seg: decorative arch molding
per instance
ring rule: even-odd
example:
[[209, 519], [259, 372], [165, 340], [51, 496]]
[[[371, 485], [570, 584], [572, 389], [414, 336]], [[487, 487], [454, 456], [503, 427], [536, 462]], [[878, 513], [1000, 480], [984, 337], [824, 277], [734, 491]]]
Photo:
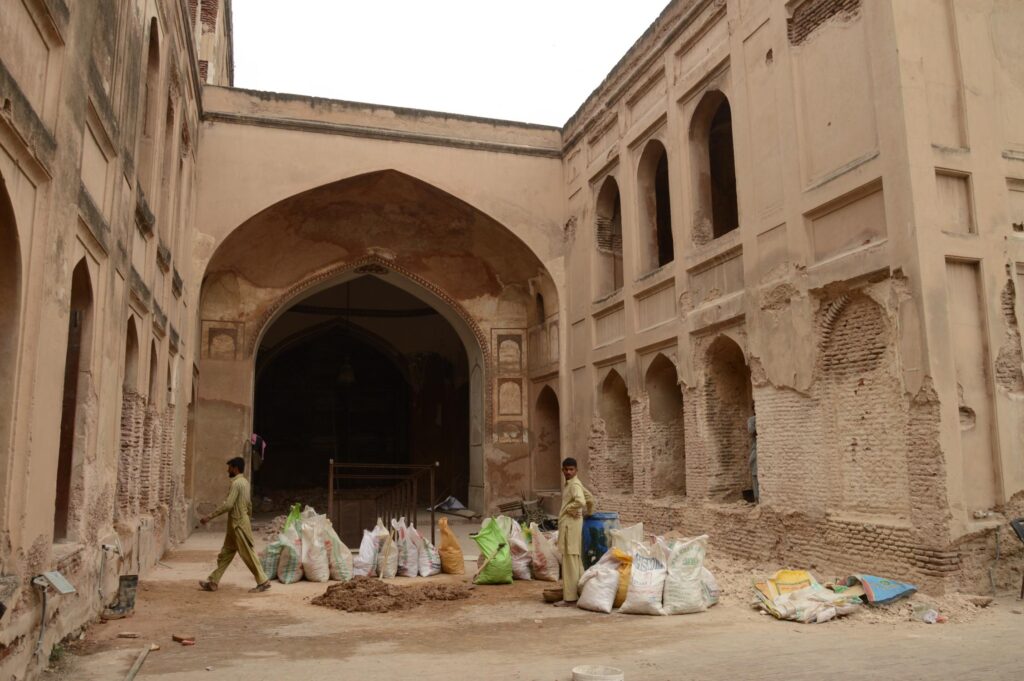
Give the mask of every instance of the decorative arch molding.
[[486, 335], [475, 320], [460, 303], [439, 286], [388, 259], [375, 255], [368, 255], [354, 261], [323, 270], [304, 279], [288, 288], [264, 311], [256, 325], [255, 333], [251, 334], [246, 349], [247, 357], [254, 357], [260, 342], [266, 331], [273, 323], [296, 299], [331, 280], [352, 272], [358, 275], [367, 274], [384, 275], [392, 272], [402, 276], [441, 300], [446, 305], [465, 323], [477, 341], [485, 363], [488, 367], [492, 364]]

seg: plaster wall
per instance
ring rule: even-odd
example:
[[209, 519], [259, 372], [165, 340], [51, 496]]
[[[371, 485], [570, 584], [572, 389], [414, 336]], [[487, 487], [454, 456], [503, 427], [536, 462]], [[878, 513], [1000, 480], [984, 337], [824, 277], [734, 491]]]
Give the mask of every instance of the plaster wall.
[[[609, 492], [600, 505], [660, 528], [712, 533], [712, 544], [733, 552], [755, 551], [916, 575], [928, 585], [985, 584], [981, 555], [1018, 504], [1024, 448], [1020, 438], [1019, 282], [1020, 240], [1010, 215], [1021, 171], [1016, 126], [1004, 107], [1019, 89], [1020, 56], [1003, 35], [1024, 19], [1019, 3], [779, 1], [672, 3], [562, 130], [570, 246], [566, 258], [572, 448], [591, 453], [584, 479]], [[648, 478], [664, 433], [651, 428], [644, 375], [657, 348], [673, 350], [684, 397], [685, 494], [625, 496], [612, 492], [619, 477], [606, 467], [607, 431], [600, 386], [610, 365], [624, 375], [635, 414], [633, 440], [634, 481]], [[735, 404], [724, 398], [708, 349], [725, 337], [739, 346], [756, 415], [761, 502], [753, 505], [722, 492], [723, 456], [744, 464], [750, 442]], [[740, 227], [710, 239], [706, 125], [723, 96], [730, 104]], [[675, 259], [648, 271], [649, 196], [641, 161], [651, 139], [667, 149]], [[622, 198], [624, 275], [622, 289], [606, 294], [595, 279], [601, 256], [594, 242], [602, 186], [614, 177]]]

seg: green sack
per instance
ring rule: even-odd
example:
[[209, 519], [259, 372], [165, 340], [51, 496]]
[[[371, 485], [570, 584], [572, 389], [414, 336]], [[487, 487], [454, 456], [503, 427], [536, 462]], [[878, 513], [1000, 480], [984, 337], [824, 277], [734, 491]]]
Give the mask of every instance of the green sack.
[[[286, 530], [293, 525], [301, 522], [301, 504], [297, 502], [291, 508], [281, 532]], [[301, 529], [297, 527], [297, 532]]]
[[480, 561], [481, 568], [473, 580], [475, 584], [511, 584], [513, 580], [512, 562], [510, 548], [507, 540], [499, 525], [493, 518], [489, 518], [483, 524], [479, 532], [470, 536], [478, 546], [481, 552]]

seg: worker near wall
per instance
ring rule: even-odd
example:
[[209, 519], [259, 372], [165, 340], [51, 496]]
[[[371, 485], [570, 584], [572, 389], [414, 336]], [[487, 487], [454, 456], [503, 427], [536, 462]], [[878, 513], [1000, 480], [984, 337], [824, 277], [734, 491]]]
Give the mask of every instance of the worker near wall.
[[244, 477], [245, 462], [243, 458], [237, 457], [227, 461], [227, 470], [231, 483], [229, 493], [224, 502], [212, 513], [202, 518], [200, 522], [204, 525], [225, 512], [229, 515], [224, 543], [217, 559], [217, 567], [210, 575], [207, 581], [200, 581], [200, 588], [206, 591], [216, 591], [224, 572], [238, 553], [255, 578], [258, 585], [249, 592], [256, 593], [268, 590], [271, 585], [256, 555], [251, 525], [252, 504], [249, 480]]
[[561, 606], [573, 606], [578, 599], [578, 584], [583, 571], [581, 556], [583, 520], [584, 510], [590, 515], [593, 511], [594, 503], [592, 495], [583, 485], [577, 476], [577, 461], [573, 458], [566, 458], [562, 463], [562, 472], [566, 482], [563, 492], [562, 504], [558, 521], [558, 545], [562, 555], [563, 600], [554, 605]]

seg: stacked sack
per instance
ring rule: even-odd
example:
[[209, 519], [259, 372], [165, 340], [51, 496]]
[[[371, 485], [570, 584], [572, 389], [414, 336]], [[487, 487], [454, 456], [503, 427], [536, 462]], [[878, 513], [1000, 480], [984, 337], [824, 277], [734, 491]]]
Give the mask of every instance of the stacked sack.
[[478, 570], [473, 582], [477, 584], [508, 584], [515, 580], [525, 580], [558, 581], [561, 557], [556, 547], [557, 533], [544, 534], [534, 522], [526, 529], [510, 517], [500, 515], [484, 521], [479, 532], [470, 536], [479, 546]]
[[708, 536], [704, 535], [695, 538], [677, 539], [654, 538], [652, 542], [643, 541], [642, 524], [631, 528], [611, 531], [612, 547], [598, 562], [585, 571], [580, 580], [581, 595], [577, 604], [579, 608], [607, 613], [618, 607], [623, 614], [674, 615], [701, 612], [718, 602], [718, 586], [712, 574], [704, 566]]
[[442, 556], [438, 549], [411, 524], [407, 524], [404, 517], [397, 520], [391, 520], [392, 530], [388, 530], [380, 517], [373, 529], [364, 531], [358, 554], [354, 560], [353, 575], [358, 576], [380, 577], [386, 579], [399, 576], [412, 577], [418, 576], [427, 577], [439, 574], [442, 570]]
[[276, 540], [267, 546], [260, 554], [261, 565], [269, 578], [276, 578], [283, 583], [293, 583], [303, 579], [314, 582], [337, 581], [348, 581], [353, 575], [353, 561], [351, 552], [338, 536], [326, 515], [317, 514], [314, 508], [308, 506], [300, 513], [299, 504], [295, 504], [288, 515], [283, 529]]

